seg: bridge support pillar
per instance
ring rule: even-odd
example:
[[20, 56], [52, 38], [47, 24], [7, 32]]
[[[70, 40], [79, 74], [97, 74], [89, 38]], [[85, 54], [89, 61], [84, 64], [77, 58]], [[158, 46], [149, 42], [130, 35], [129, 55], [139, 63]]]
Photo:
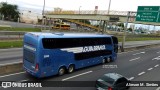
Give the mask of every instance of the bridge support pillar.
[[106, 22], [104, 19], [102, 29], [102, 34], [104, 34], [105, 30]]
[[98, 32], [101, 33], [102, 31], [101, 27], [102, 29], [102, 20], [100, 20], [99, 23], [99, 28]]

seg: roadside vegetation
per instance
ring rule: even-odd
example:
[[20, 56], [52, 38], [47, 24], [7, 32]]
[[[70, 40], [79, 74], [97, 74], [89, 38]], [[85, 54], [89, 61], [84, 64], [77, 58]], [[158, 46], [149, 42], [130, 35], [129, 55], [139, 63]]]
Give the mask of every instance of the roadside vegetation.
[[[153, 40], [160, 40], [160, 36], [156, 35], [127, 35], [126, 38], [125, 42], [126, 41], [140, 41]], [[118, 37], [119, 42], [122, 42], [123, 38], [122, 34], [120, 37], [118, 34], [117, 38]], [[115, 36], [116, 36], [116, 35], [115, 34]]]
[[[3, 41], [0, 41], [0, 49], [5, 48], [9, 48], [22, 47], [23, 45], [23, 40], [7, 40]], [[156, 37], [152, 36], [154, 37], [147, 36], [149, 37], [145, 36], [142, 37], [142, 36], [137, 37], [139, 36], [135, 37], [131, 36], [133, 37], [129, 36], [127, 36], [126, 38], [126, 42], [129, 41], [140, 41], [153, 40], [160, 40], [160, 37], [158, 36], [154, 36]], [[121, 41], [122, 43], [123, 37], [121, 36], [117, 36], [120, 43]]]
[[[158, 35], [143, 35], [145, 34], [138, 35], [134, 34], [130, 35], [132, 34], [127, 34], [125, 42], [126, 40], [126, 42], [129, 41], [139, 41], [154, 40], [160, 40], [160, 36]], [[16, 39], [12, 40], [14, 39], [10, 39], [6, 40], [0, 40], [0, 46], [1, 50], [3, 48], [7, 48], [22, 47], [23, 45], [23, 41], [22, 39], [14, 40]], [[10, 31], [23, 31], [27, 32], [25, 31], [30, 32], [39, 32], [42, 30], [39, 28], [14, 28], [0, 27], [0, 32], [1, 30], [5, 31], [3, 30]], [[113, 34], [117, 37], [118, 37], [119, 42], [122, 42], [123, 38], [122, 34], [118, 35], [120, 34]], [[77, 32], [80, 33], [84, 33], [83, 31], [74, 31], [70, 30], [68, 31], [67, 32], [77, 33]], [[65, 30], [53, 30], [53, 32], [63, 32], [61, 33], [66, 32]], [[85, 32], [85, 33], [89, 33], [90, 32]], [[93, 33], [95, 33], [94, 31]]]
[[13, 40], [8, 40], [6, 41], [0, 41], [0, 49], [7, 48], [13, 48], [18, 47], [22, 47], [23, 43], [23, 41], [21, 40], [17, 40], [11, 41]]
[[21, 17], [19, 15], [20, 13], [18, 9], [18, 6], [17, 5], [9, 4], [5, 2], [1, 2], [0, 5], [1, 3], [0, 12], [1, 13], [0, 18], [4, 19], [2, 20], [7, 20], [17, 22], [19, 17]]
[[[135, 38], [126, 37], [126, 41], [141, 41], [154, 40], [160, 40], [160, 37], [154, 38], [156, 37], [133, 37]], [[119, 42], [122, 42], [123, 38], [124, 37], [118, 37]]]

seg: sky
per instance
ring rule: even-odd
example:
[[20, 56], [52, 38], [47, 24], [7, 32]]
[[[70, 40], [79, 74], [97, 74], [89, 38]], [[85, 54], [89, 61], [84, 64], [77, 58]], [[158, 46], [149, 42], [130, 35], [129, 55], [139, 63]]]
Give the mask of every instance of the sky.
[[[79, 10], [79, 6], [81, 10], [94, 10], [96, 5], [97, 7], [98, 5], [98, 10], [108, 10], [109, 2], [109, 0], [45, 0], [46, 6], [45, 5], [45, 10], [54, 10], [55, 7], [59, 7], [63, 9], [64, 10]], [[136, 11], [138, 6], [160, 6], [160, 0], [111, 0], [111, 3], [110, 10], [127, 11]], [[42, 10], [43, 6], [44, 0], [0, 0], [0, 2], [6, 2], [18, 5], [21, 9], [21, 7], [26, 8], [30, 8]]]
[[[57, 7], [62, 8], [62, 10], [80, 10], [78, 9], [83, 10], [95, 10], [95, 6], [98, 6], [98, 10], [108, 10], [109, 2], [109, 0], [45, 0], [45, 11], [49, 11], [53, 10], [52, 11]], [[111, 3], [110, 10], [123, 11], [137, 11], [138, 6], [160, 6], [160, 0], [111, 0]], [[11, 4], [14, 4], [18, 5], [21, 10], [25, 9], [26, 10], [31, 10], [36, 12], [40, 14], [40, 16], [43, 8], [44, 2], [44, 0], [0, 0], [0, 2], [7, 2]], [[144, 27], [146, 27], [145, 25]]]

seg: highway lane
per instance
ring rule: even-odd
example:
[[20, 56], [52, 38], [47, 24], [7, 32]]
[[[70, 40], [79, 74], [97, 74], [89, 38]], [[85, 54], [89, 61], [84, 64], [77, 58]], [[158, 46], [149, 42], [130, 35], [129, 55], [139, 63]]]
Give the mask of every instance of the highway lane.
[[[75, 72], [71, 74], [67, 74], [63, 76], [55, 77], [55, 76], [47, 78], [41, 79], [43, 81], [94, 81], [104, 74], [110, 72], [116, 72], [121, 74], [133, 80], [156, 80], [160, 81], [160, 78], [155, 78], [159, 76], [157, 69], [159, 70], [160, 65], [159, 58], [156, 57], [160, 56], [160, 55], [158, 52], [160, 51], [160, 47], [156, 47], [158, 48], [154, 48], [139, 50], [130, 52], [126, 52], [119, 54], [118, 55], [118, 60], [115, 62], [110, 63], [103, 65], [99, 65], [92, 67], [87, 68], [78, 70]], [[22, 73], [14, 75], [4, 77], [0, 77], [0, 81], [25, 81], [23, 80], [32, 81], [36, 81], [37, 79], [27, 74], [22, 72]], [[95, 88], [93, 87], [86, 87], [84, 88], [80, 87], [70, 88], [71, 87], [65, 88], [59, 88], [55, 87], [53, 88], [45, 88], [45, 90], [51, 90], [49, 89], [60, 90], [83, 90], [95, 90]], [[139, 90], [137, 89], [133, 89], [136, 87], [131, 87], [131, 90]], [[147, 90], [145, 89], [140, 89], [143, 90]], [[11, 89], [14, 90], [14, 88]], [[23, 88], [18, 88], [21, 89]], [[35, 90], [37, 89], [32, 89]], [[24, 90], [24, 88], [22, 89]], [[38, 89], [40, 89], [39, 87]]]
[[0, 25], [8, 25], [12, 27], [21, 27], [25, 28], [23, 27], [28, 28], [33, 28], [34, 27], [33, 24], [20, 23], [16, 22], [4, 21], [0, 20]]
[[0, 63], [1, 61], [0, 65], [3, 64], [11, 63], [15, 62], [19, 62], [22, 61], [23, 52], [22, 48], [14, 48], [10, 49], [0, 49]]
[[[139, 81], [142, 82], [142, 81], [160, 81], [160, 77], [159, 76], [160, 76], [160, 73], [159, 74], [160, 66], [157, 67], [153, 66], [149, 68], [144, 71], [148, 74], [144, 74], [144, 75], [139, 76], [132, 81]], [[132, 87], [130, 90], [156, 90], [158, 87]], [[152, 69], [151, 68], [152, 68]], [[159, 87], [160, 87], [160, 86]]]
[[[23, 49], [21, 48], [12, 48], [10, 49], [0, 49], [0, 60], [1, 64], [5, 64], [9, 62], [12, 63], [10, 62], [15, 62], [15, 61], [19, 62], [22, 61], [23, 51]], [[159, 43], [160, 43], [160, 41], [158, 40], [154, 40], [152, 41], [136, 41], [126, 42], [125, 47], [133, 47], [141, 45], [155, 44], [156, 42], [156, 44]]]

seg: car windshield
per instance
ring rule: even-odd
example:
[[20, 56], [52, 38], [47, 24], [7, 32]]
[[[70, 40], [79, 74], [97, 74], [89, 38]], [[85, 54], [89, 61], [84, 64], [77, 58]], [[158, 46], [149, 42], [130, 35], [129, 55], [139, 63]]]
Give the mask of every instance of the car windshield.
[[104, 84], [107, 82], [101, 81], [97, 81], [96, 83], [97, 87], [100, 87], [104, 89], [108, 89], [108, 85]]
[[114, 84], [115, 80], [109, 77], [105, 76], [104, 75], [101, 79], [108, 83], [112, 85]]

